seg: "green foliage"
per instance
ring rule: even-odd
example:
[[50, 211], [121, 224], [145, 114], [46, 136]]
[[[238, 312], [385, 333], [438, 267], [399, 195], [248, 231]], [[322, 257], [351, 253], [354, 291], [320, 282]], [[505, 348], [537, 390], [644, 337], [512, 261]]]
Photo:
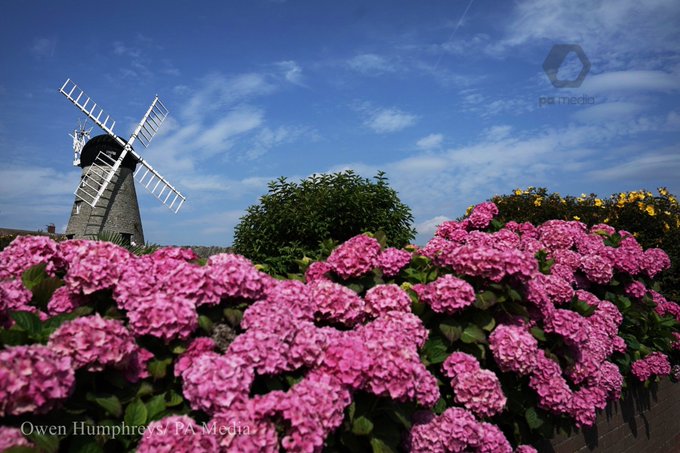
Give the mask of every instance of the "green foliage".
[[330, 252], [329, 247], [320, 244], [325, 241], [342, 242], [360, 233], [383, 231], [391, 246], [402, 247], [414, 238], [415, 232], [412, 226], [413, 219], [410, 209], [400, 201], [396, 193], [388, 184], [388, 179], [382, 171], [371, 180], [361, 177], [350, 170], [341, 173], [314, 175], [298, 183], [288, 181], [285, 177], [269, 182], [269, 192], [260, 198], [260, 202], [248, 208], [247, 212], [235, 229], [234, 250], [258, 263], [268, 264], [281, 274], [298, 270], [295, 261], [305, 257], [318, 257], [325, 252]]
[[[562, 197], [559, 193], [550, 192], [545, 188], [530, 187], [526, 190], [516, 189], [512, 194], [495, 196], [491, 199], [499, 209], [499, 214], [496, 219], [502, 222], [513, 220], [519, 222], [529, 222], [538, 225], [550, 219], [571, 220], [578, 220], [590, 226], [597, 224], [607, 224], [618, 230], [625, 230], [633, 234], [644, 249], [657, 247], [663, 249], [671, 259], [672, 267], [657, 278], [661, 284], [661, 292], [673, 300], [680, 300], [680, 206], [676, 197], [663, 188], [658, 188], [658, 196], [644, 190], [613, 194], [607, 198], [599, 198], [594, 194]], [[617, 237], [612, 237], [611, 241], [616, 242]], [[609, 245], [616, 246], [617, 242]]]

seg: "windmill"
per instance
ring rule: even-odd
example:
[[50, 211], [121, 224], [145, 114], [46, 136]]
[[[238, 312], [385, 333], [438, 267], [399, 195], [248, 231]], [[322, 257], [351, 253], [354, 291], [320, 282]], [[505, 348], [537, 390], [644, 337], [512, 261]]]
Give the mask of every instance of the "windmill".
[[74, 165], [82, 168], [81, 180], [75, 191], [75, 200], [65, 235], [70, 238], [88, 238], [106, 231], [120, 234], [125, 242], [143, 244], [144, 238], [134, 182], [135, 180], [173, 212], [178, 213], [186, 198], [133, 149], [137, 141], [147, 148], [169, 112], [157, 95], [127, 141], [113, 133], [115, 121], [71, 80], [67, 79], [59, 91], [91, 120], [106, 133], [90, 138], [91, 128], [87, 130], [84, 123], [73, 132]]

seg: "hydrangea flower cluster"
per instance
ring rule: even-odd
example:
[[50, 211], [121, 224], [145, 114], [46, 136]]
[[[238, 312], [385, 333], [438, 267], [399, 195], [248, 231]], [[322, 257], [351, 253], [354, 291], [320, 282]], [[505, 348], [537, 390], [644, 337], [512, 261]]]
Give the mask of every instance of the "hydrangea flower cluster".
[[658, 352], [653, 352], [644, 358], [634, 362], [631, 367], [631, 371], [635, 377], [641, 381], [645, 381], [654, 375], [662, 376], [669, 375], [671, 371], [671, 367], [668, 358], [665, 354]]
[[71, 394], [75, 380], [74, 371], [70, 357], [61, 355], [46, 346], [38, 345], [10, 347], [0, 351], [0, 416], [13, 415], [20, 415], [30, 413], [43, 414], [49, 411]]
[[4, 451], [8, 450], [13, 447], [26, 447], [33, 448], [34, 446], [29, 440], [24, 437], [20, 429], [11, 427], [0, 426], [0, 451]]
[[20, 280], [8, 280], [4, 281], [0, 281], [0, 326], [5, 327], [11, 327], [15, 322], [10, 318], [9, 313], [15, 311], [26, 311], [34, 313], [38, 312], [38, 309], [30, 304], [32, 297], [32, 292], [25, 288]]
[[384, 276], [391, 277], [398, 275], [401, 270], [408, 265], [412, 257], [409, 252], [395, 248], [387, 248], [380, 253], [377, 261], [377, 265], [382, 271]]
[[442, 365], [442, 369], [445, 375], [450, 378], [455, 395], [455, 401], [480, 418], [490, 417], [499, 413], [504, 409], [507, 399], [503, 393], [498, 377], [491, 371], [482, 369], [477, 361], [473, 356], [460, 352], [453, 352]]
[[64, 323], [50, 336], [48, 347], [60, 354], [71, 358], [74, 369], [85, 367], [89, 371], [100, 371], [107, 367], [125, 368], [139, 348], [132, 335], [120, 321], [102, 318], [97, 314], [92, 316], [82, 317]]
[[474, 288], [467, 282], [450, 274], [446, 274], [433, 282], [425, 285], [415, 285], [413, 288], [418, 295], [420, 300], [428, 304], [434, 312], [440, 313], [453, 314], [473, 304], [476, 299]]
[[493, 354], [494, 359], [502, 371], [509, 372], [514, 372], [522, 376], [528, 375], [536, 368], [538, 359], [538, 342], [523, 326], [501, 324], [497, 326], [489, 337], [489, 347]]
[[374, 317], [378, 317], [392, 311], [410, 312], [411, 300], [408, 294], [398, 286], [394, 284], [378, 285], [369, 289], [364, 296], [365, 305], [365, 309], [369, 316]]
[[38, 264], [47, 264], [46, 271], [53, 275], [55, 268], [60, 267], [62, 263], [57, 244], [52, 239], [47, 236], [17, 236], [5, 249], [0, 252], [0, 280], [12, 278], [19, 278], [23, 272], [29, 268]]
[[156, 453], [160, 452], [165, 453], [207, 453], [214, 452], [219, 450], [216, 438], [204, 430], [203, 427], [198, 426], [194, 420], [187, 416], [170, 416], [157, 421], [151, 422], [147, 427], [137, 448], [137, 453]]
[[77, 242], [75, 246], [63, 245], [68, 251], [68, 270], [64, 278], [65, 284], [74, 292], [87, 295], [100, 290], [113, 289], [119, 282], [123, 271], [126, 267], [129, 260], [134, 258], [127, 250], [112, 243], [96, 241], [92, 242]]
[[374, 269], [377, 265], [381, 251], [381, 247], [377, 240], [366, 235], [359, 235], [350, 239], [336, 248], [327, 259], [326, 262], [335, 273], [344, 279], [360, 276]]
[[[462, 408], [451, 407], [439, 416], [427, 412], [415, 414], [414, 424], [405, 443], [405, 447], [413, 453], [448, 452], [456, 453], [469, 451], [495, 453], [512, 453], [512, 447], [502, 431], [495, 425], [479, 421], [469, 412]], [[535, 451], [532, 447], [524, 446], [522, 451]]]

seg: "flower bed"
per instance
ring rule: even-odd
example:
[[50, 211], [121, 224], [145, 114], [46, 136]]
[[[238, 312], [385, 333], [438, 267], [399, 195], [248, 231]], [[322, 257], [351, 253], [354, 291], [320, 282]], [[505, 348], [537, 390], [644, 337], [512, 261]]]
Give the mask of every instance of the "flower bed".
[[[670, 373], [678, 358], [680, 306], [658, 294], [653, 279], [671, 264], [662, 249], [643, 250], [632, 235], [601, 224], [589, 229], [578, 221], [548, 221], [541, 225], [495, 222], [496, 205], [484, 202], [461, 222], [445, 222], [424, 248], [391, 249], [370, 235], [358, 235], [338, 247], [325, 261], [310, 263], [305, 274], [274, 278], [241, 256], [220, 253], [203, 262], [188, 249], [166, 248], [140, 258], [110, 243], [73, 240], [56, 243], [45, 237], [19, 237], [0, 254], [0, 342], [0, 416], [4, 425], [0, 447], [34, 444], [43, 449], [171, 451], [314, 451], [327, 450], [530, 452], [539, 441], [561, 430], [592, 426], [598, 414], [632, 382], [648, 383]], [[64, 427], [47, 433], [36, 428], [24, 438], [19, 429], [30, 426]]]

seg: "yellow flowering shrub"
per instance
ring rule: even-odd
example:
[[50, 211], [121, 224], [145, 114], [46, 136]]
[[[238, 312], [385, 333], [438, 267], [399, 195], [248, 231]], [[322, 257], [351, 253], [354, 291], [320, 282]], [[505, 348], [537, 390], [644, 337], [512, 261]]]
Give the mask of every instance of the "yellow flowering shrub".
[[672, 262], [672, 267], [666, 272], [661, 281], [665, 293], [675, 300], [680, 300], [680, 206], [676, 197], [665, 188], [659, 188], [656, 194], [646, 190], [617, 193], [607, 197], [599, 197], [595, 194], [587, 194], [583, 193], [579, 196], [562, 196], [558, 193], [550, 192], [545, 188], [530, 187], [526, 189], [517, 189], [508, 195], [497, 195], [490, 199], [498, 206], [500, 213], [497, 219], [504, 221], [514, 220], [519, 222], [526, 221], [539, 224], [551, 219], [574, 220], [580, 221], [590, 226], [600, 223], [605, 223], [619, 230], [626, 230], [633, 234], [645, 248], [660, 247], [668, 253]]

